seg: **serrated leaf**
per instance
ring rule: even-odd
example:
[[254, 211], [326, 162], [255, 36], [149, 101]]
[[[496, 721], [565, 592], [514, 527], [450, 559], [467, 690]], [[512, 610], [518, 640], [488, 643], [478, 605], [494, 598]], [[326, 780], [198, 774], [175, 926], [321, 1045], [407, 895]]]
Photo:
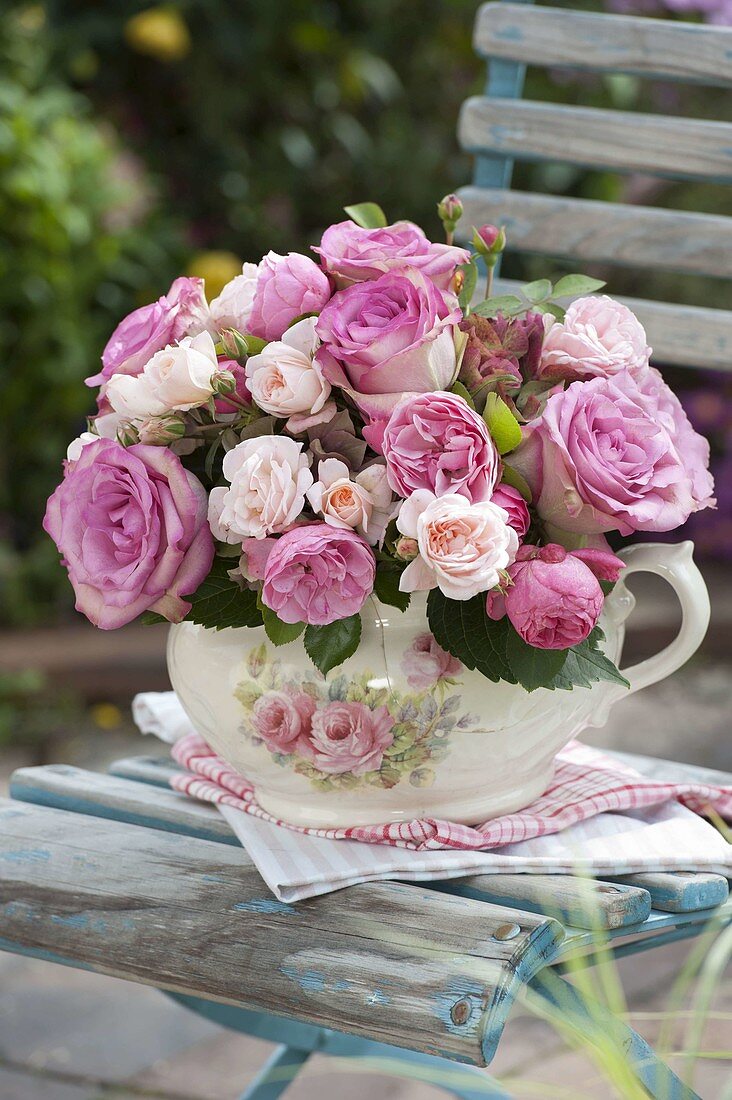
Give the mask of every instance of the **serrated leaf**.
[[526, 303], [516, 295], [507, 294], [493, 297], [487, 299], [473, 307], [471, 312], [486, 317], [495, 317], [498, 312], [507, 313], [520, 312], [526, 309]]
[[599, 647], [599, 643], [603, 640], [604, 636], [600, 628], [595, 628], [589, 637], [582, 642], [566, 651], [566, 659], [564, 665], [551, 683], [546, 685], [551, 689], [563, 688], [571, 690], [573, 686], [590, 687], [594, 682], [605, 681], [629, 687], [628, 681]]
[[540, 279], [521, 286], [521, 290], [527, 300], [533, 304], [543, 302], [549, 298], [552, 294], [552, 284], [550, 280], [546, 279]]
[[363, 228], [369, 229], [376, 228], [382, 228], [388, 225], [387, 219], [382, 209], [378, 204], [371, 202], [367, 202], [344, 207], [345, 214], [358, 225]]
[[374, 591], [377, 598], [383, 603], [396, 607], [405, 612], [410, 602], [410, 593], [402, 592], [399, 588], [399, 581], [405, 565], [393, 564], [381, 564], [377, 566]]
[[531, 503], [532, 499], [532, 495], [530, 487], [524, 477], [515, 469], [504, 462], [502, 469], [502, 481], [518, 490], [527, 503]]
[[472, 396], [466, 387], [457, 379], [452, 385], [448, 392], [461, 397], [466, 401], [471, 408], [475, 410], [476, 406]]
[[282, 646], [298, 638], [304, 632], [306, 624], [302, 623], [289, 624], [282, 621], [273, 610], [263, 604], [260, 599], [259, 606], [266, 634], [270, 641], [276, 646]]
[[150, 625], [169, 624], [169, 621], [163, 616], [153, 611], [147, 610], [142, 613], [138, 618], [139, 622], [144, 625]]
[[502, 455], [514, 450], [521, 443], [522, 437], [521, 428], [516, 418], [506, 403], [497, 393], [492, 392], [487, 395], [485, 408], [483, 414], [484, 419], [498, 451]]
[[506, 656], [506, 643], [509, 626], [507, 618], [497, 621], [489, 619], [485, 610], [486, 596], [481, 594], [467, 601], [448, 600], [438, 588], [429, 593], [427, 604], [427, 612], [430, 629], [438, 643], [470, 669], [476, 669], [495, 683], [501, 679], [516, 683]]
[[562, 278], [555, 284], [552, 297], [555, 298], [584, 295], [593, 293], [607, 285], [604, 281], [580, 274], [570, 274]]
[[467, 263], [459, 266], [457, 270], [463, 273], [464, 281], [458, 299], [458, 303], [461, 309], [467, 310], [470, 306], [477, 282], [478, 278], [478, 267], [476, 261], [472, 259]]
[[355, 653], [360, 641], [361, 633], [361, 622], [360, 615], [356, 614], [345, 619], [337, 620], [330, 624], [322, 626], [307, 625], [304, 636], [304, 643], [306, 651], [317, 668], [325, 675], [333, 668], [341, 664]]
[[208, 628], [219, 630], [228, 627], [252, 627], [261, 626], [263, 622], [261, 613], [257, 605], [257, 594], [254, 590], [242, 589], [229, 577], [228, 572], [232, 567], [231, 560], [216, 557], [209, 574], [194, 593], [184, 597], [192, 603], [191, 610], [186, 617], [186, 621], [190, 621]]
[[506, 652], [508, 662], [519, 683], [529, 692], [551, 684], [554, 679], [562, 670], [566, 662], [568, 650], [558, 650], [542, 649], [528, 645], [519, 635], [514, 628], [510, 627], [507, 637]]

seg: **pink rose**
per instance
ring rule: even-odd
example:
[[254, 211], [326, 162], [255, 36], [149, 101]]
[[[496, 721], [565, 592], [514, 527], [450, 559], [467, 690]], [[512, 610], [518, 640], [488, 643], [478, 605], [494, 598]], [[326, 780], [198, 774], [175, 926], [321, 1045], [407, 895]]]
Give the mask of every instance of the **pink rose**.
[[692, 495], [696, 504], [695, 511], [715, 506], [716, 502], [713, 498], [714, 480], [709, 470], [710, 448], [708, 440], [694, 429], [678, 398], [664, 381], [660, 371], [650, 367], [637, 381], [639, 389], [643, 395], [646, 407], [651, 413], [666, 429], [674, 443], [692, 483]]
[[320, 246], [313, 249], [320, 255], [324, 269], [335, 278], [337, 285], [342, 286], [352, 282], [377, 279], [382, 275], [397, 268], [409, 267], [420, 270], [443, 290], [448, 289], [457, 267], [470, 259], [469, 250], [445, 244], [429, 242], [422, 229], [410, 222], [399, 222], [383, 228], [364, 229], [349, 220], [330, 226], [323, 235]]
[[366, 542], [352, 530], [342, 530], [323, 523], [299, 526], [287, 532], [275, 543], [266, 561], [262, 599], [284, 622], [323, 625], [358, 613], [373, 590], [375, 575], [375, 560], [373, 552]]
[[410, 269], [384, 275], [372, 282], [357, 283], [335, 294], [318, 319], [316, 331], [323, 344], [316, 355], [329, 381], [343, 389], [363, 413], [377, 420], [386, 419], [401, 400], [411, 394], [446, 389], [455, 377], [458, 365], [456, 350], [457, 327], [462, 315], [455, 298], [442, 292], [421, 272]]
[[179, 459], [167, 448], [139, 445], [126, 448], [112, 440], [99, 440], [82, 448], [77, 460], [66, 464], [64, 480], [49, 499], [43, 525], [61, 552], [76, 594], [76, 607], [98, 627], [111, 630], [133, 620], [145, 610], [154, 610], [174, 622], [182, 620], [192, 606], [182, 597], [193, 592], [210, 571], [215, 549], [206, 520], [206, 493], [200, 482], [183, 468]]
[[598, 377], [588, 382], [576, 382], [549, 398], [542, 416], [528, 425], [522, 445], [512, 454], [512, 465], [528, 480], [539, 516], [556, 529], [585, 535], [617, 530], [626, 535], [636, 531], [670, 531], [684, 522], [699, 506], [694, 497], [688, 459], [677, 447], [682, 441], [671, 436], [653, 403], [647, 398], [630, 372], [626, 371], [611, 378]]
[[519, 491], [515, 488], [505, 483], [501, 483], [496, 487], [491, 498], [491, 502], [504, 510], [508, 516], [508, 523], [517, 533], [519, 540], [523, 539], [530, 525], [530, 516], [526, 502]]
[[465, 601], [494, 587], [500, 582], [502, 574], [514, 560], [518, 546], [518, 535], [508, 523], [507, 513], [489, 501], [470, 503], [461, 495], [451, 493], [437, 498], [427, 490], [418, 490], [402, 505], [397, 521], [397, 527], [402, 534], [417, 541], [420, 554], [406, 568], [400, 577], [400, 590], [408, 592], [430, 590], [437, 587], [450, 599]]
[[544, 379], [587, 379], [597, 376], [607, 377], [625, 370], [640, 372], [648, 366], [651, 349], [647, 344], [645, 331], [637, 318], [627, 307], [607, 296], [577, 298], [568, 308], [564, 320], [560, 322], [545, 314], [546, 330], [537, 377]]
[[454, 677], [462, 671], [462, 663], [439, 646], [431, 633], [424, 633], [417, 636], [402, 658], [401, 667], [409, 685], [416, 691], [423, 691], [431, 689], [441, 680]]
[[283, 256], [271, 251], [261, 260], [255, 291], [248, 322], [248, 332], [267, 341], [279, 340], [293, 321], [305, 314], [320, 312], [330, 298], [331, 290], [327, 277], [313, 260], [296, 252]]
[[359, 775], [380, 769], [383, 758], [384, 750], [392, 744], [394, 721], [386, 707], [381, 706], [372, 710], [363, 703], [334, 701], [316, 711], [313, 716], [310, 737], [300, 743], [300, 751], [318, 770], [331, 774], [343, 774], [347, 772]]
[[393, 411], [384, 432], [382, 444], [390, 484], [393, 490], [405, 498], [418, 489], [427, 489], [439, 496], [449, 493], [458, 493], [473, 501], [489, 500], [499, 475], [500, 459], [485, 422], [462, 397], [445, 392], [436, 392], [411, 396], [402, 401]]
[[[544, 547], [522, 546], [509, 572], [512, 583], [502, 598], [490, 593], [487, 604], [488, 615], [500, 619], [505, 611], [516, 631], [527, 644], [542, 649], [565, 649], [579, 643], [589, 636], [601, 613], [604, 600], [603, 593], [594, 571], [577, 553], [569, 553], [558, 544], [550, 544]], [[611, 554], [598, 551], [599, 559], [597, 566], [606, 579], [616, 579], [624, 563]]]
[[137, 375], [156, 352], [187, 335], [197, 335], [207, 327], [208, 316], [203, 279], [182, 277], [174, 281], [167, 293], [155, 302], [139, 308], [123, 319], [114, 331], [102, 354], [103, 370], [85, 380], [88, 386], [101, 385], [115, 374]]
[[252, 715], [252, 727], [270, 752], [288, 754], [295, 752], [298, 740], [309, 736], [312, 716], [315, 709], [315, 701], [307, 692], [295, 691], [288, 693], [277, 691], [269, 691], [260, 697], [254, 705]]

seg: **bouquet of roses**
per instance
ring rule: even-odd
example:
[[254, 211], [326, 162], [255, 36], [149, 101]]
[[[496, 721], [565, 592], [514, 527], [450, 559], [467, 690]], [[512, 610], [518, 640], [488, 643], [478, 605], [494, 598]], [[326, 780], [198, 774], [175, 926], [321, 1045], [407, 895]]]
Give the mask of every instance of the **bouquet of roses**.
[[[557, 689], [621, 676], [602, 651], [598, 617], [622, 565], [605, 540], [607, 532], [668, 531], [713, 502], [706, 441], [694, 431], [679, 402], [650, 362], [644, 329], [629, 309], [605, 296], [590, 296], [604, 284], [578, 275], [529, 283], [518, 294], [490, 297], [491, 273], [506, 241], [502, 230], [487, 225], [474, 230], [471, 250], [452, 243], [461, 203], [449, 195], [438, 206], [447, 241], [435, 244], [412, 222], [389, 223], [375, 203], [346, 208], [351, 219], [328, 227], [313, 257], [270, 253], [257, 265], [250, 263], [208, 303], [201, 279], [178, 278], [165, 296], [125, 317], [102, 352], [102, 370], [86, 382], [99, 388], [96, 414], [69, 450], [62, 482], [49, 500], [44, 526], [62, 553], [81, 611], [100, 628], [115, 628], [136, 619], [191, 621], [214, 629], [263, 625], [275, 646], [302, 637], [306, 650], [323, 674], [352, 655], [359, 644], [362, 608], [370, 595], [404, 610], [412, 593], [426, 592], [429, 627], [442, 650], [492, 679]], [[475, 305], [479, 263], [488, 269], [488, 297]]]

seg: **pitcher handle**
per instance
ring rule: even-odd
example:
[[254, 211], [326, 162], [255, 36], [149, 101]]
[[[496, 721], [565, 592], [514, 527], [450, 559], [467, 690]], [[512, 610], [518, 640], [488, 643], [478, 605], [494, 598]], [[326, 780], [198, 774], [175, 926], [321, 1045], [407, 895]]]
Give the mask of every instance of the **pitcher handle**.
[[[626, 564], [622, 579], [636, 572], [650, 572], [659, 575], [672, 586], [681, 604], [682, 620], [678, 634], [672, 642], [657, 654], [622, 671], [630, 686], [629, 694], [662, 680], [680, 668], [697, 651], [705, 636], [710, 618], [710, 602], [705, 582], [693, 559], [694, 544], [690, 541], [676, 544], [648, 543], [630, 546], [617, 554]], [[606, 601], [611, 616], [621, 619], [629, 614], [632, 604], [624, 594], [612, 592]]]

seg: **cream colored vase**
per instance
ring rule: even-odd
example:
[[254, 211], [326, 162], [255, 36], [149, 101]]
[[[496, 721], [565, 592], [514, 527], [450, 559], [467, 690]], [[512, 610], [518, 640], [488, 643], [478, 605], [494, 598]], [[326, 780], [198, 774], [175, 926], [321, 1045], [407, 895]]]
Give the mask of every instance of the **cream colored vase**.
[[[603, 725], [614, 702], [673, 673], [698, 649], [707, 628], [710, 611], [706, 586], [692, 559], [693, 543], [640, 544], [624, 550], [625, 575], [645, 570], [664, 577], [678, 593], [683, 619], [677, 638], [659, 654], [624, 671], [631, 688], [602, 682], [585, 689], [527, 692], [519, 686], [493, 682], [463, 667], [436, 647], [427, 627], [425, 595], [414, 596], [405, 614], [370, 597], [362, 612], [363, 636], [356, 655], [323, 678], [308, 659], [301, 639], [275, 649], [261, 628], [210, 630], [186, 622], [171, 628], [167, 660], [172, 683], [195, 728], [228, 763], [252, 781], [260, 805], [278, 818], [299, 825], [331, 827], [352, 826], [430, 816], [471, 824], [523, 808], [539, 796], [551, 781], [556, 753], [586, 727]], [[601, 623], [606, 636], [606, 651], [617, 663], [622, 649], [625, 622], [635, 603], [622, 578], [606, 601]]]

